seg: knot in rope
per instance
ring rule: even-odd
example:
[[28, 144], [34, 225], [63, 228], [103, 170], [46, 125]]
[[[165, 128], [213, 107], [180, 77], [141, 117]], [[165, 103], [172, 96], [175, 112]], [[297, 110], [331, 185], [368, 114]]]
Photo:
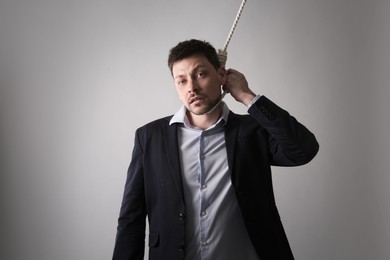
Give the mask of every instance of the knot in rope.
[[237, 13], [234, 21], [227, 38], [223, 49], [219, 49], [218, 52], [218, 56], [222, 67], [226, 65], [227, 57], [227, 48], [229, 44], [236, 27], [239, 20], [245, 4], [247, 0], [242, 0], [241, 4]]

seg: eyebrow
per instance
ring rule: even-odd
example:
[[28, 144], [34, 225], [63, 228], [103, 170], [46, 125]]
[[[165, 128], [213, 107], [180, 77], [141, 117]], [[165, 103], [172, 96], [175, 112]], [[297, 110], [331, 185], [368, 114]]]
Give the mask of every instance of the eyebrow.
[[[207, 68], [207, 66], [200, 64], [197, 65], [193, 68], [191, 72], [198, 70], [201, 68]], [[179, 78], [184, 76], [181, 74], [180, 74], [175, 77], [174, 78], [174, 79]]]

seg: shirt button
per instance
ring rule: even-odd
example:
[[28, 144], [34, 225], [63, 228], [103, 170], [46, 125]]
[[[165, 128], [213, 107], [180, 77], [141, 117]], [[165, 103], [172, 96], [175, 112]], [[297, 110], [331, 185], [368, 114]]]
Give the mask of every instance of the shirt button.
[[179, 219], [182, 220], [186, 219], [185, 218], [185, 214], [184, 213], [180, 213], [179, 215]]
[[201, 189], [206, 189], [207, 187], [206, 183], [205, 185], [204, 183], [201, 187]]
[[202, 211], [204, 212], [201, 212], [201, 216], [205, 216], [207, 214], [206, 211]]
[[203, 156], [202, 154], [200, 157], [201, 160], [204, 160], [205, 158], [204, 154]]
[[178, 248], [179, 251], [184, 251], [184, 247], [185, 249], [184, 245], [179, 245]]
[[208, 242], [206, 241], [202, 241], [201, 244], [203, 246], [207, 246], [208, 244]]

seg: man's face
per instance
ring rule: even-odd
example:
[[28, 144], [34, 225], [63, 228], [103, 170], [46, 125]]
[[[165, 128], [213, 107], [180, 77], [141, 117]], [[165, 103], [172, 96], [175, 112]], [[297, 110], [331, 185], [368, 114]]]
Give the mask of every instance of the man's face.
[[174, 63], [172, 70], [174, 80], [177, 92], [185, 107], [192, 113], [196, 115], [202, 115], [208, 112], [219, 102], [221, 95], [221, 85], [225, 84], [226, 80], [226, 70], [223, 68], [216, 69], [203, 55], [194, 55]]

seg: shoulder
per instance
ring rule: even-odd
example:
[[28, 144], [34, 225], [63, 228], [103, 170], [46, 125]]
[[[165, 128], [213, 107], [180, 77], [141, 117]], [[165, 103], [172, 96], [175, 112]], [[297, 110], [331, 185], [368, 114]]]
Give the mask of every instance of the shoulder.
[[169, 115], [171, 116], [168, 116], [154, 120], [140, 127], [136, 130], [137, 134], [145, 134], [154, 132], [158, 131], [159, 132], [164, 128], [169, 126], [169, 123], [173, 115]]
[[251, 115], [247, 114], [237, 114], [231, 111], [230, 112], [228, 118], [228, 123], [231, 124], [243, 126], [248, 125], [258, 125], [255, 119]]
[[154, 120], [140, 127], [140, 129], [143, 128], [152, 128], [156, 127], [169, 125], [169, 123], [173, 115], [169, 115], [171, 116], [168, 116]]
[[242, 130], [239, 132], [246, 132], [244, 133], [251, 132], [263, 132], [266, 130], [261, 126], [263, 125], [259, 124], [253, 116], [248, 114], [237, 114], [231, 111], [230, 111], [227, 123], [227, 127], [228, 129], [232, 129], [236, 128]]

